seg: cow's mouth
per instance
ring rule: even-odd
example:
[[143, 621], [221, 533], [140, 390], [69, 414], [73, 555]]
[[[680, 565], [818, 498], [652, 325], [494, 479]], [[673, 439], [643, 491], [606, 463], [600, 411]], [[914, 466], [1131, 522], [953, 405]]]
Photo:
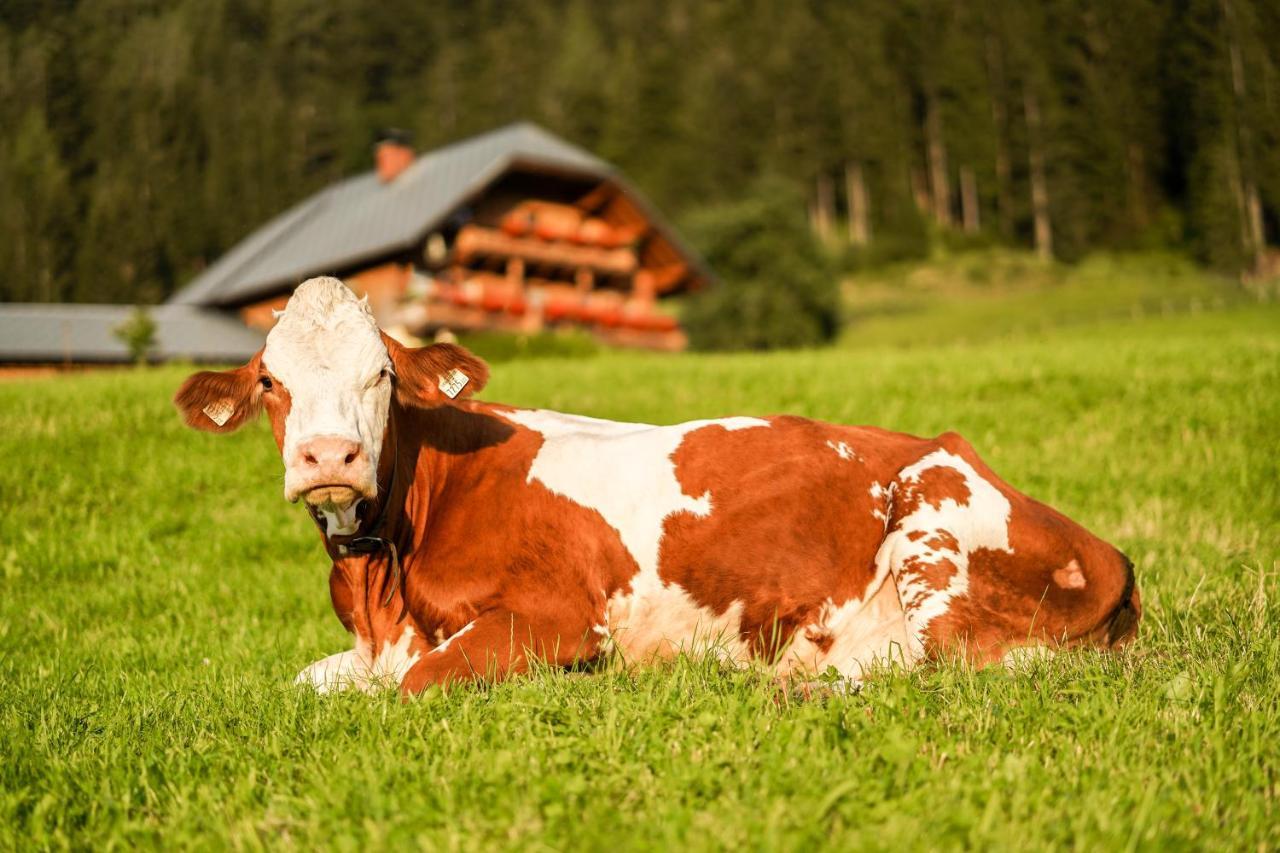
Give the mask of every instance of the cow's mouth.
[[328, 536], [354, 534], [360, 525], [359, 509], [363, 495], [359, 490], [347, 485], [330, 484], [317, 486], [304, 493], [303, 499], [315, 515], [323, 517], [325, 524], [325, 531]]

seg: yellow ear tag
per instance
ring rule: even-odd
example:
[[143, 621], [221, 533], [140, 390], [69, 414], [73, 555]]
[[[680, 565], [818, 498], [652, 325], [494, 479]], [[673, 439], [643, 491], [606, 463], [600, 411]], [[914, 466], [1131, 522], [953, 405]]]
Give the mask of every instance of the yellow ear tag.
[[223, 399], [209, 404], [203, 410], [204, 414], [219, 427], [223, 426], [229, 419], [235, 411], [234, 406], [230, 400]]
[[456, 368], [449, 371], [440, 377], [438, 384], [439, 389], [448, 397], [452, 399], [457, 397], [469, 382], [469, 378], [461, 371]]

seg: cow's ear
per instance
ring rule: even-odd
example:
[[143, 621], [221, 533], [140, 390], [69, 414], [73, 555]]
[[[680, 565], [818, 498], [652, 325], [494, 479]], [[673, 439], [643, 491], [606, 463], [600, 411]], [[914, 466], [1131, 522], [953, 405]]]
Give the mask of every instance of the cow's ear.
[[247, 364], [227, 371], [201, 371], [187, 378], [174, 397], [174, 402], [188, 426], [198, 430], [219, 433], [230, 433], [254, 418], [262, 408], [259, 360], [257, 356]]
[[394, 366], [397, 397], [403, 405], [432, 407], [457, 399], [465, 398], [483, 389], [489, 377], [489, 369], [486, 363], [462, 347], [455, 344], [439, 343], [419, 348], [405, 347], [384, 333], [383, 337]]

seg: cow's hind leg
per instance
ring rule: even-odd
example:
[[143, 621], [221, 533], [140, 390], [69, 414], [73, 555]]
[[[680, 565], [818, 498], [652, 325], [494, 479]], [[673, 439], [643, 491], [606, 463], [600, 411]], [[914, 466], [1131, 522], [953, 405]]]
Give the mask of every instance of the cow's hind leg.
[[965, 640], [963, 627], [948, 618], [955, 600], [968, 596], [970, 563], [979, 552], [1010, 552], [1009, 539], [1010, 502], [1000, 490], [978, 470], [984, 467], [964, 440], [949, 433], [939, 438], [934, 449], [900, 471], [891, 488], [892, 508], [885, 538], [877, 556], [877, 567], [891, 571], [901, 602], [911, 655], [928, 655]]

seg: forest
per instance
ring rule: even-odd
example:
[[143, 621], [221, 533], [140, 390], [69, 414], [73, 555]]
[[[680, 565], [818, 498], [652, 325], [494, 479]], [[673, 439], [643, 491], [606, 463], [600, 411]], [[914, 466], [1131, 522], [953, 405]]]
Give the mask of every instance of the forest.
[[0, 15], [0, 301], [158, 302], [274, 213], [341, 177], [368, 169], [377, 129], [404, 126], [422, 151], [514, 120], [531, 119], [615, 163], [676, 222], [788, 183], [815, 232], [854, 264], [911, 258], [938, 240], [1019, 246], [1068, 262], [1100, 249], [1173, 248], [1228, 274], [1260, 275], [1274, 265], [1267, 248], [1280, 234], [1280, 4], [1270, 0], [908, 0], [839, 3], [814, 0], [673, 0], [603, 3], [569, 0], [392, 3], [357, 0], [5, 0]]

